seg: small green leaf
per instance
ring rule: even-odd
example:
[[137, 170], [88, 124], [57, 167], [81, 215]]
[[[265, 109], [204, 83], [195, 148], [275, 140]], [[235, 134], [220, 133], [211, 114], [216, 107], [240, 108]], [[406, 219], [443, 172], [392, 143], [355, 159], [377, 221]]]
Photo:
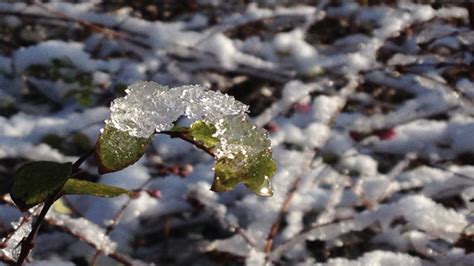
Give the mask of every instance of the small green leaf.
[[239, 156], [234, 159], [221, 159], [216, 162], [214, 182], [211, 189], [218, 192], [228, 191], [232, 189], [240, 182], [244, 183], [247, 188], [248, 188], [258, 195], [267, 197], [272, 196], [273, 192], [271, 182], [271, 178], [275, 173], [276, 169], [276, 165], [271, 157], [271, 153], [263, 152], [247, 159], [248, 163], [243, 163], [243, 159]]
[[72, 209], [68, 207], [64, 200], [61, 198], [60, 198], [54, 202], [51, 208], [56, 212], [63, 214], [68, 214], [68, 215], [73, 213]]
[[117, 187], [101, 184], [90, 182], [90, 181], [74, 179], [68, 179], [66, 183], [63, 187], [61, 191], [61, 195], [77, 194], [88, 195], [100, 197], [115, 197], [119, 196], [124, 195], [132, 196], [132, 193], [127, 190]]
[[218, 138], [213, 137], [213, 133], [214, 135], [216, 131], [216, 129], [214, 126], [206, 124], [205, 122], [201, 121], [197, 121], [191, 125], [190, 132], [194, 140], [200, 143], [205, 147], [210, 149], [216, 146], [219, 142]]
[[219, 139], [212, 136], [216, 133], [216, 128], [212, 125], [207, 124], [203, 121], [198, 121], [193, 123], [190, 128], [184, 127], [174, 127], [171, 131], [176, 133], [180, 133], [179, 137], [188, 141], [196, 143], [209, 150], [215, 147], [219, 143]]
[[126, 132], [120, 130], [108, 125], [106, 125], [98, 140], [96, 147], [96, 158], [98, 159], [99, 167], [99, 173], [103, 174], [120, 170], [138, 161], [145, 151], [147, 146], [151, 140], [151, 136], [148, 138], [135, 137]]
[[[230, 117], [220, 125], [225, 133], [220, 136], [222, 140], [216, 137], [216, 126], [207, 124], [203, 121], [197, 121], [188, 128], [179, 127], [171, 131], [175, 132], [179, 132], [178, 136], [186, 140], [196, 144], [201, 148], [207, 149], [216, 159], [214, 182], [213, 183], [211, 189], [218, 192], [222, 192], [231, 190], [240, 182], [244, 184], [255, 193], [262, 196], [271, 196], [273, 193], [271, 183], [271, 177], [276, 173], [276, 165], [272, 158], [270, 143], [266, 132], [261, 129], [256, 128], [248, 119], [244, 119], [237, 117]], [[221, 141], [226, 143], [227, 147], [223, 148]], [[228, 152], [230, 156], [218, 156]]]
[[276, 171], [276, 165], [271, 156], [271, 152], [263, 152], [253, 157], [251, 162], [248, 167], [248, 172], [249, 178], [243, 181], [246, 186], [255, 193], [261, 196], [273, 196], [273, 191], [271, 181], [271, 176], [272, 178]]
[[240, 172], [241, 168], [235, 167], [232, 160], [227, 160], [217, 160], [215, 167], [215, 173], [214, 180], [212, 185], [211, 190], [218, 192], [223, 192], [231, 190], [240, 182], [241, 176], [245, 173], [241, 171]]
[[63, 186], [71, 174], [73, 163], [64, 163], [64, 164], [46, 161], [36, 161], [23, 165], [17, 172], [14, 178], [11, 193], [11, 197], [20, 210], [24, 211], [36, 205], [45, 201], [50, 197], [54, 196]]

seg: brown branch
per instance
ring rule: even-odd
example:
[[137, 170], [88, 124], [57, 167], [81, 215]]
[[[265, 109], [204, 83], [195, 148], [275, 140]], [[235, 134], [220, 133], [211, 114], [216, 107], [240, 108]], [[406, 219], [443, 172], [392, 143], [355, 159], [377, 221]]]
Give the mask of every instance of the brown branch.
[[35, 239], [38, 232], [46, 215], [48, 211], [55, 201], [57, 196], [57, 192], [53, 197], [48, 198], [44, 204], [40, 214], [39, 215], [33, 225], [32, 230], [26, 238], [21, 241], [21, 249], [19, 257], [15, 265], [22, 266], [29, 255], [32, 249], [34, 248], [35, 244]]
[[2, 262], [8, 265], [14, 265], [15, 263], [15, 261], [8, 257], [1, 254], [0, 255], [0, 262]]
[[[188, 202], [191, 200], [199, 203], [197, 204], [203, 206], [204, 210], [208, 211], [209, 212], [215, 217], [225, 224], [226, 227], [232, 231], [235, 232], [241, 236], [247, 243], [249, 245], [254, 248], [257, 246], [253, 238], [248, 235], [244, 228], [243, 228], [239, 225], [234, 223], [225, 217], [225, 215], [220, 215], [218, 210], [215, 207], [205, 203], [199, 200], [199, 199], [195, 194], [188, 195]], [[190, 202], [192, 206], [194, 204]]]
[[82, 155], [77, 161], [73, 163], [72, 170], [73, 175], [75, 172], [79, 171], [80, 166], [95, 152], [95, 147], [94, 147]]
[[297, 177], [289, 191], [287, 196], [285, 200], [280, 209], [278, 217], [274, 223], [272, 225], [269, 235], [268, 235], [265, 243], [264, 250], [265, 254], [269, 254], [271, 252], [273, 245], [274, 239], [276, 236], [280, 227], [281, 222], [283, 221], [288, 211], [291, 201], [297, 190], [300, 182], [301, 182], [301, 176]]
[[[124, 213], [126, 209], [135, 198], [130, 197], [127, 201], [120, 209], [116, 214], [112, 220], [112, 222], [106, 227], [105, 236], [108, 236], [115, 228], [118, 224]], [[96, 265], [97, 261], [100, 256], [102, 252], [98, 249], [97, 250], [92, 259], [90, 265], [92, 266]], [[139, 191], [141, 190], [150, 183], [152, 179], [150, 178], [141, 185], [137, 190]], [[128, 264], [123, 262], [124, 261], [118, 261], [125, 265], [129, 265]], [[118, 257], [123, 259], [123, 256]], [[113, 258], [116, 259], [118, 258]]]
[[2, 249], [11, 238], [19, 228], [20, 228], [27, 222], [31, 219], [31, 214], [29, 214], [22, 217], [20, 217], [20, 222], [16, 228], [16, 229], [11, 230], [11, 231], [3, 240], [0, 244], [0, 247], [2, 247]]
[[207, 147], [206, 147], [202, 144], [193, 140], [185, 135], [185, 132], [179, 131], [159, 131], [161, 132], [156, 132], [158, 133], [168, 135], [172, 138], [179, 138], [188, 142], [192, 144], [198, 148], [204, 151], [210, 155], [210, 156], [214, 157], [214, 155], [212, 151]]
[[311, 234], [312, 231], [322, 227], [324, 227], [343, 222], [349, 221], [354, 219], [353, 217], [349, 217], [347, 218], [340, 219], [330, 222], [317, 224], [310, 227], [299, 232], [289, 239], [280, 244], [277, 248], [272, 251], [269, 259], [273, 261], [277, 259], [287, 250], [295, 245], [299, 242], [306, 240], [307, 236], [307, 235]]
[[[64, 232], [69, 234], [81, 241], [85, 242], [87, 244], [97, 250], [99, 250], [99, 247], [95, 244], [82, 237], [80, 234], [74, 232], [69, 228], [65, 226], [58, 224], [56, 224], [53, 220], [47, 219], [46, 218], [46, 222], [51, 225], [56, 227]], [[124, 255], [116, 252], [108, 254], [107, 255], [107, 256], [127, 266], [132, 266], [133, 264], [132, 259], [131, 259]]]
[[[264, 253], [265, 251], [267, 262], [271, 251], [272, 251], [273, 245], [274, 240], [278, 233], [279, 228], [285, 217], [288, 212], [291, 202], [294, 196], [298, 189], [300, 183], [303, 177], [304, 170], [301, 175], [296, 178], [293, 183], [292, 186], [288, 192], [287, 196], [280, 209], [278, 217], [272, 225], [264, 246]], [[334, 126], [336, 119], [343, 109], [347, 102], [348, 97], [353, 93], [359, 83], [359, 78], [351, 78], [344, 88], [342, 88], [339, 94], [343, 101], [337, 110], [332, 114], [331, 118], [327, 123], [330, 128]], [[311, 158], [310, 156], [309, 162], [305, 167], [310, 167], [312, 163], [316, 158], [316, 155], [320, 152], [319, 148], [315, 148], [311, 153]], [[322, 143], [321, 147], [324, 145]]]
[[47, 12], [65, 21], [68, 21], [76, 23], [86, 28], [87, 28], [93, 32], [99, 33], [103, 35], [107, 38], [115, 38], [125, 40], [135, 45], [145, 48], [151, 48], [150, 46], [144, 43], [132, 38], [127, 35], [129, 34], [140, 35], [139, 33], [122, 30], [118, 31], [107, 26], [94, 23], [81, 19], [71, 17], [64, 13], [54, 9], [44, 4], [37, 1], [33, 1], [35, 5], [43, 9]]
[[85, 27], [90, 29], [91, 31], [96, 32], [103, 34], [107, 37], [113, 37], [124, 38], [123, 34], [114, 30], [109, 29], [90, 22], [85, 20], [70, 17], [62, 12], [56, 10], [40, 2], [36, 1], [34, 1], [34, 5], [35, 5], [43, 9], [49, 13], [56, 16], [64, 19], [67, 20], [75, 22]]
[[[21, 249], [19, 257], [16, 263], [16, 265], [22, 266], [29, 255], [31, 251], [35, 245], [35, 240], [39, 230], [44, 220], [47, 213], [56, 200], [60, 197], [60, 188], [58, 191], [48, 198], [45, 202], [41, 211], [39, 215], [36, 219], [32, 228], [32, 230], [28, 235], [28, 236], [21, 241]], [[93, 154], [94, 150], [93, 150], [86, 153], [80, 157], [77, 161], [73, 163], [72, 171], [73, 173], [78, 171], [81, 165], [89, 156]]]

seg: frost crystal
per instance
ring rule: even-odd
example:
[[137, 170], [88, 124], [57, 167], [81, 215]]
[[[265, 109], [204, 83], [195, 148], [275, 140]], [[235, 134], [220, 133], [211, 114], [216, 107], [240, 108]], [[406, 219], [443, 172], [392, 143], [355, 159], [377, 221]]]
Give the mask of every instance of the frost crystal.
[[171, 129], [173, 125], [172, 123], [182, 116], [185, 116], [193, 120], [202, 119], [207, 122], [217, 125], [224, 116], [243, 116], [248, 110], [247, 106], [237, 101], [232, 97], [227, 95], [205, 89], [198, 85], [177, 87], [171, 89], [153, 82], [139, 82], [128, 87], [125, 97], [114, 100], [111, 106], [111, 119], [105, 122], [120, 130], [128, 132], [131, 136], [147, 138], [153, 133]]
[[74, 235], [78, 235], [87, 242], [95, 246], [98, 250], [102, 251], [105, 255], [115, 252], [116, 247], [116, 243], [111, 240], [105, 233], [105, 230], [101, 228], [95, 224], [86, 219], [82, 218], [72, 218], [67, 215], [58, 213], [51, 210], [46, 216], [49, 223], [59, 226], [65, 227], [69, 229]]
[[[20, 254], [21, 248], [20, 242], [30, 233], [32, 229], [32, 224], [31, 226], [32, 220], [30, 219], [25, 222], [20, 221], [16, 222], [12, 222], [12, 225], [15, 230], [13, 234], [9, 238], [6, 243], [6, 246], [0, 250], [0, 255], [1, 255], [17, 260]], [[0, 243], [4, 243], [5, 239], [1, 239]]]
[[247, 116], [231, 116], [224, 119], [220, 119], [214, 125], [216, 128], [216, 132], [213, 136], [220, 140], [220, 142], [216, 148], [216, 158], [226, 158], [233, 159], [237, 155], [241, 155], [246, 158], [266, 150], [270, 151], [271, 144], [266, 132], [262, 129], [257, 127], [248, 121]]

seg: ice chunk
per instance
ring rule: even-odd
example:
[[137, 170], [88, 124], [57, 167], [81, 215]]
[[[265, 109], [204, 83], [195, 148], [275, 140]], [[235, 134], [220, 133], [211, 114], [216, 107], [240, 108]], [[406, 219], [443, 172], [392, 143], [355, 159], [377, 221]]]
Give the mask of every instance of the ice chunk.
[[358, 265], [401, 265], [414, 266], [423, 265], [422, 260], [417, 257], [413, 257], [409, 255], [400, 253], [396, 253], [385, 251], [373, 251], [365, 254], [357, 260], [351, 260], [340, 258], [331, 259], [326, 263], [320, 265], [328, 265], [326, 266], [335, 265], [341, 266]]
[[266, 265], [265, 260], [265, 255], [264, 253], [259, 251], [254, 251], [256, 250], [252, 249], [249, 254], [249, 255], [246, 259], [245, 263], [250, 266], [253, 265]]
[[216, 132], [213, 136], [220, 140], [220, 142], [216, 149], [216, 158], [227, 158], [232, 159], [231, 157], [235, 154], [241, 154], [247, 157], [258, 154], [264, 150], [270, 148], [271, 144], [266, 132], [262, 129], [255, 126], [244, 116], [230, 116], [225, 119], [221, 119], [215, 124]]
[[78, 236], [87, 242], [92, 244], [97, 249], [101, 251], [106, 255], [115, 252], [116, 247], [116, 243], [110, 240], [110, 238], [105, 234], [105, 230], [101, 228], [95, 224], [84, 218], [72, 218], [67, 215], [58, 213], [52, 210], [50, 210], [46, 216], [46, 220], [51, 224], [67, 228], [73, 234]]
[[229, 38], [223, 34], [220, 33], [212, 35], [211, 37], [205, 39], [200, 46], [202, 47], [203, 51], [210, 53], [215, 55], [221, 64], [225, 67], [231, 69], [235, 67], [237, 63], [236, 60], [239, 54], [239, 52], [235, 46], [232, 39]]
[[116, 99], [111, 105], [111, 118], [105, 122], [120, 130], [127, 132], [133, 136], [146, 138], [154, 133], [171, 129], [175, 121], [182, 116], [187, 117], [193, 121], [202, 119], [207, 123], [213, 125], [216, 129], [214, 136], [220, 141], [215, 150], [215, 154], [218, 159], [223, 158], [233, 159], [237, 155], [242, 155], [246, 158], [259, 153], [270, 147], [270, 142], [265, 131], [257, 128], [247, 119], [248, 106], [236, 101], [233, 97], [218, 92], [207, 90], [199, 85], [170, 88], [151, 82], [140, 82], [130, 86], [125, 97]]
[[[12, 259], [17, 260], [20, 254], [21, 248], [20, 242], [31, 232], [32, 228], [31, 224], [33, 220], [29, 219], [25, 222], [23, 219], [17, 222], [12, 222], [12, 225], [15, 230], [6, 242], [6, 246], [0, 250], [0, 255], [2, 255]], [[1, 244], [7, 239], [2, 239]]]
[[69, 62], [81, 70], [86, 71], [92, 71], [99, 68], [102, 69], [106, 69], [112, 71], [116, 70], [116, 66], [100, 60], [93, 60], [83, 49], [83, 45], [79, 43], [69, 42], [69, 43], [53, 40], [49, 40], [36, 45], [17, 50], [14, 55], [14, 63], [17, 69], [21, 71], [25, 70], [32, 65], [45, 65], [50, 63], [52, 59], [68, 59]]
[[468, 223], [464, 215], [453, 210], [444, 208], [444, 206], [436, 203], [429, 198], [419, 195], [417, 196], [411, 196], [401, 200], [398, 204], [398, 209], [403, 215], [408, 222], [409, 225], [413, 227], [424, 231], [433, 236], [439, 237], [451, 241], [455, 241]]
[[126, 97], [115, 99], [111, 106], [111, 118], [105, 122], [118, 129], [127, 132], [132, 136], [148, 138], [153, 133], [171, 129], [173, 125], [172, 123], [182, 116], [185, 116], [193, 120], [202, 119], [211, 124], [218, 124], [223, 117], [230, 116], [243, 116], [248, 110], [247, 106], [237, 101], [232, 97], [221, 93], [208, 90], [198, 85], [177, 87], [171, 89], [153, 82], [139, 82], [128, 87]]
[[462, 193], [462, 197], [465, 202], [466, 205], [469, 210], [474, 211], [474, 187], [467, 187]]
[[[224, 185], [230, 181], [221, 178], [242, 178], [246, 176], [245, 185], [258, 194], [268, 196], [272, 194], [270, 178], [274, 173], [275, 165], [271, 158], [271, 144], [266, 131], [253, 125], [247, 116], [248, 106], [236, 101], [233, 97], [217, 92], [207, 90], [200, 86], [184, 86], [171, 89], [152, 82], [140, 82], [128, 87], [126, 97], [116, 99], [111, 105], [111, 117], [106, 122], [108, 128], [114, 128], [128, 136], [149, 139], [154, 133], [173, 129], [175, 121], [182, 117], [187, 117], [192, 122], [196, 122], [191, 127], [205, 124], [209, 132], [207, 137], [217, 140], [205, 148], [217, 159], [215, 183], [212, 190], [221, 191], [229, 190], [232, 186]], [[126, 154], [129, 150], [117, 147]]]

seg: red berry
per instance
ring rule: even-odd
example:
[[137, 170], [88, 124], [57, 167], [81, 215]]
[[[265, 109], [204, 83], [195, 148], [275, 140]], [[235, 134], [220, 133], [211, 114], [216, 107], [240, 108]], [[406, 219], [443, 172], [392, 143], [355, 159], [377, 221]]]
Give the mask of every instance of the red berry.
[[311, 108], [311, 107], [308, 103], [304, 103], [298, 102], [299, 103], [295, 103], [293, 107], [294, 108], [296, 112], [302, 113], [306, 113], [310, 112]]
[[388, 128], [390, 129], [386, 129], [374, 131], [374, 134], [380, 138], [382, 140], [389, 140], [393, 139], [396, 135], [396, 132], [394, 128]]

